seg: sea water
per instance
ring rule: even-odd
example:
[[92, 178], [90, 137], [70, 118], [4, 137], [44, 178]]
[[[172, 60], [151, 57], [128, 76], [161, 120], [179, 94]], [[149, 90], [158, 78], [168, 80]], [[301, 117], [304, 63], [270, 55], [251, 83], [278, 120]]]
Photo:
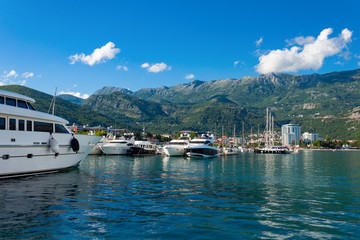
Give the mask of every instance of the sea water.
[[300, 151], [300, 154], [278, 155], [265, 155], [248, 153], [209, 159], [195, 159], [155, 156], [140, 157], [118, 156], [89, 156], [75, 169], [68, 171], [52, 174], [5, 180], [0, 180], [0, 239], [7, 239], [251, 239], [353, 239], [360, 238], [360, 152], [340, 152]]

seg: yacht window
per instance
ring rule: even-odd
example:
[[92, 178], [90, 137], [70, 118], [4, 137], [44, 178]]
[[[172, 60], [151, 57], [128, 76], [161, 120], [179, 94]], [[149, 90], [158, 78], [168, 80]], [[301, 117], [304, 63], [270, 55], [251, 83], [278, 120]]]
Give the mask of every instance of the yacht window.
[[5, 130], [5, 121], [6, 123], [5, 118], [0, 117], [0, 130]]
[[15, 106], [16, 106], [16, 99], [10, 98], [6, 98], [6, 105]]
[[9, 122], [9, 130], [16, 130], [16, 119], [10, 119]]
[[4, 97], [0, 96], [0, 104], [4, 104]]
[[27, 131], [32, 131], [32, 121], [28, 120], [26, 121], [27, 127]]
[[55, 124], [55, 132], [58, 133], [68, 133], [68, 132], [64, 126], [59, 124]]
[[37, 110], [28, 102], [27, 101], [28, 107], [30, 110]]
[[18, 107], [23, 108], [27, 109], [25, 108], [27, 108], [26, 102], [21, 100], [18, 100]]
[[51, 123], [40, 122], [34, 121], [34, 131], [43, 132], [53, 132], [53, 124]]
[[18, 120], [18, 130], [20, 131], [24, 131], [25, 129], [25, 120]]

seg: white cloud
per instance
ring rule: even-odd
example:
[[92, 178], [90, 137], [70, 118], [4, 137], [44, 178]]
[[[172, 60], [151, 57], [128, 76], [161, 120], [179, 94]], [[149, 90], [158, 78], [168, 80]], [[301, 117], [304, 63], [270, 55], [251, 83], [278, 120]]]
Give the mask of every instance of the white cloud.
[[304, 41], [300, 42], [304, 44], [303, 48], [298, 46], [294, 46], [289, 49], [285, 48], [281, 50], [279, 49], [270, 51], [270, 53], [259, 56], [259, 64], [255, 67], [258, 72], [264, 74], [272, 72], [296, 72], [300, 70], [312, 69], [317, 70], [321, 68], [326, 57], [333, 56], [340, 53], [343, 49], [347, 47], [347, 43], [351, 42], [352, 32], [347, 29], [342, 30], [341, 34], [337, 37], [329, 38], [327, 37], [334, 31], [330, 28], [329, 28], [322, 31], [315, 41], [305, 43]]
[[340, 61], [338, 61], [333, 64], [340, 65], [344, 65], [344, 63]]
[[191, 79], [195, 78], [194, 74], [186, 74], [185, 77], [187, 79]]
[[241, 66], [239, 67], [244, 66], [245, 66], [245, 62], [243, 61], [236, 61], [233, 63], [233, 67], [236, 68], [237, 66]]
[[18, 75], [15, 70], [11, 70], [8, 74], [5, 70], [4, 74], [5, 73], [7, 78], [11, 77], [16, 78]]
[[257, 47], [259, 47], [263, 41], [263, 37], [260, 38], [260, 39], [255, 42]]
[[150, 65], [150, 64], [146, 62], [141, 65], [142, 68], [146, 68], [148, 72], [150, 72], [157, 73], [162, 72], [166, 70], [169, 71], [171, 70], [171, 66], [166, 66], [168, 65], [162, 62], [163, 63], [156, 63], [152, 65]]
[[4, 71], [4, 72], [0, 77], [0, 85], [9, 85], [13, 84], [20, 85], [25, 85], [26, 83], [26, 78], [32, 77], [33, 75], [33, 73], [31, 73], [27, 72], [20, 75], [22, 76], [18, 78], [19, 74], [14, 70], [10, 70], [12, 71]]
[[129, 70], [127, 66], [118, 65], [116, 68], [116, 70], [120, 70], [127, 71]]
[[115, 48], [115, 44], [111, 42], [108, 42], [108, 43], [100, 48], [95, 49], [91, 55], [85, 55], [84, 53], [72, 55], [68, 58], [71, 60], [70, 64], [73, 64], [80, 61], [81, 62], [88, 65], [92, 66], [95, 64], [106, 62], [106, 60], [110, 60], [114, 58], [116, 54], [120, 52], [120, 48]]
[[151, 66], [146, 62], [147, 63], [143, 63], [141, 66], [141, 68], [147, 68]]
[[358, 62], [358, 66], [360, 67], [360, 62]]
[[26, 72], [22, 74], [23, 77], [28, 78], [35, 76], [34, 75], [34, 73], [30, 72]]
[[312, 36], [305, 37], [301, 36], [299, 37], [295, 37], [295, 38], [290, 40], [286, 40], [286, 41], [288, 44], [288, 46], [297, 45], [295, 44], [302, 46], [306, 44], [307, 44], [311, 43], [315, 41], [315, 38]]
[[80, 92], [68, 92], [62, 91], [58, 94], [62, 95], [60, 94], [66, 94], [74, 96], [79, 98], [86, 99], [89, 97], [89, 94], [83, 94], [82, 96]]

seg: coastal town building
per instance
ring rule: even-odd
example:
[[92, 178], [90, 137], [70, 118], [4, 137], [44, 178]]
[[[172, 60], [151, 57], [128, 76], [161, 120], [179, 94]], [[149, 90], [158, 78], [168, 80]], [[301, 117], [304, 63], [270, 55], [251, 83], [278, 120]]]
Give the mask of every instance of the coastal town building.
[[313, 133], [305, 132], [304, 134], [303, 132], [302, 138], [305, 143], [309, 143], [311, 144], [312, 142], [317, 141], [319, 137], [317, 133]]
[[286, 124], [281, 127], [282, 132], [282, 144], [283, 146], [298, 145], [300, 141], [301, 137], [301, 126], [297, 124]]

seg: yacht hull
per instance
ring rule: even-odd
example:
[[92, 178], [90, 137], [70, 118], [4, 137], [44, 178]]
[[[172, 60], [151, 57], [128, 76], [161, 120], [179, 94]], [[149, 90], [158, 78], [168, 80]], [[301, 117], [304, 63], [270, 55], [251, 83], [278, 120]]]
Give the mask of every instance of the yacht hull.
[[75, 135], [75, 137], [78, 141], [80, 146], [79, 151], [75, 152], [71, 146], [71, 141], [73, 138], [71, 134], [67, 134], [53, 133], [52, 136], [57, 141], [59, 148], [59, 153], [55, 155], [50, 146], [50, 134], [45, 132], [23, 132], [5, 131], [3, 136], [9, 136], [1, 138], [0, 145], [0, 178], [6, 178], [52, 172], [73, 167], [79, 164], [79, 162], [83, 160], [94, 146], [101, 138], [97, 136], [81, 135]]
[[185, 156], [186, 154], [186, 148], [185, 148], [182, 146], [165, 146], [164, 148], [164, 152], [166, 156]]
[[204, 158], [215, 157], [218, 155], [218, 151], [217, 148], [204, 145], [205, 146], [199, 146], [189, 147], [187, 150], [187, 156], [192, 157], [202, 157]]
[[100, 147], [103, 152], [107, 155], [126, 155], [130, 149], [130, 147], [124, 144], [108, 143], [101, 146]]

